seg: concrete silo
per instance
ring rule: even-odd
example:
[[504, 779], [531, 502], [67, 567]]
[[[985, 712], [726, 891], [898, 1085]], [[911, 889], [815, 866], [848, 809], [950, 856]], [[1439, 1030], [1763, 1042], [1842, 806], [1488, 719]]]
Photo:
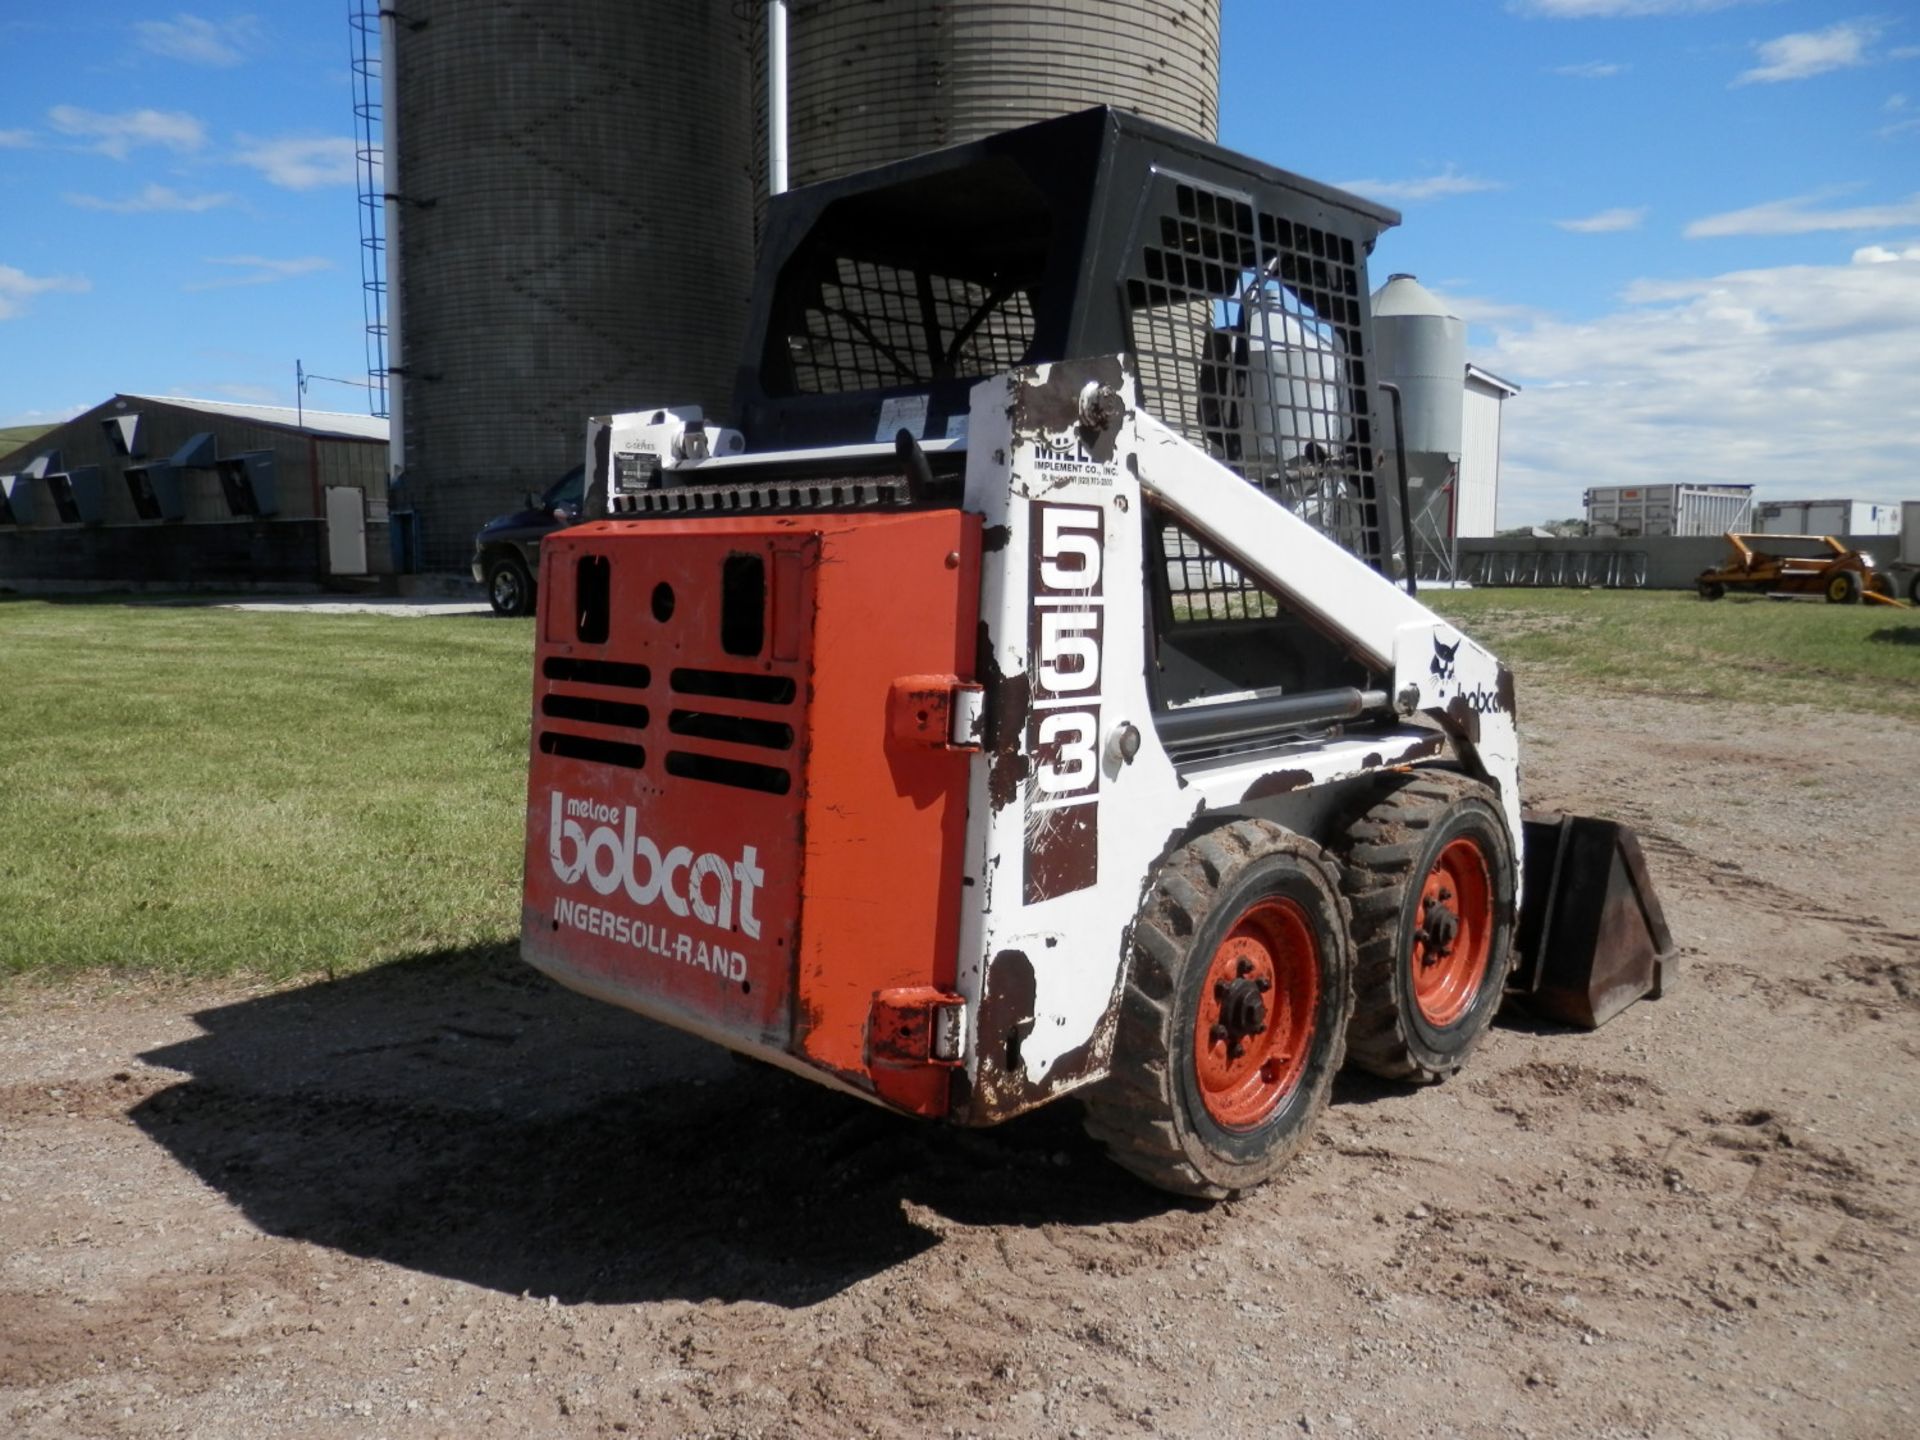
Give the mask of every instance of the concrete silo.
[[463, 568], [477, 526], [580, 460], [587, 415], [650, 401], [692, 402], [724, 412], [738, 356], [752, 271], [754, 177], [751, 10], [708, 0], [546, 0], [534, 7], [473, 0], [416, 0], [389, 30], [395, 99], [386, 130], [399, 262], [395, 364], [402, 373], [406, 484], [394, 503], [417, 511], [420, 564], [433, 571]]
[[1102, 103], [1129, 110], [1211, 140], [1217, 138], [1220, 43], [1220, 0], [790, 0], [789, 75], [790, 183], [799, 186]]
[[1409, 274], [1395, 274], [1373, 295], [1375, 368], [1378, 379], [1398, 386], [1402, 395], [1412, 532], [1416, 547], [1417, 572], [1422, 579], [1453, 580], [1454, 503], [1462, 442], [1465, 372], [1466, 325]]

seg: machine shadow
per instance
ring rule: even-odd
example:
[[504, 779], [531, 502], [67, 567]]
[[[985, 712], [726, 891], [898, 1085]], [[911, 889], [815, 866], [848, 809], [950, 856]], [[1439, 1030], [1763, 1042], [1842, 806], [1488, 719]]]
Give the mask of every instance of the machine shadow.
[[346, 978], [247, 999], [195, 1015], [205, 1034], [142, 1057], [188, 1077], [137, 1105], [129, 1117], [185, 1167], [227, 1197], [264, 1231], [513, 1294], [551, 1295], [564, 1302], [625, 1303], [670, 1297], [812, 1304], [938, 1243], [935, 1231], [911, 1218], [917, 1207], [968, 1225], [1127, 1222], [1180, 1204], [1123, 1176], [1081, 1135], [1070, 1106], [1056, 1106], [985, 1135], [908, 1120], [765, 1066], [736, 1064], [722, 1051], [628, 1013], [571, 995], [520, 964], [509, 946], [423, 955]]

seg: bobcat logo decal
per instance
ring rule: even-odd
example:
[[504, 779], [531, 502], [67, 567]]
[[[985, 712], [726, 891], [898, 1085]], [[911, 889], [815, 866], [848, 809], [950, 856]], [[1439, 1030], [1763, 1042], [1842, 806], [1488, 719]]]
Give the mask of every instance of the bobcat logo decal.
[[1436, 636], [1433, 642], [1435, 652], [1430, 667], [1431, 672], [1438, 680], [1445, 681], [1453, 678], [1455, 656], [1461, 642], [1457, 641], [1451, 646], [1441, 643]]

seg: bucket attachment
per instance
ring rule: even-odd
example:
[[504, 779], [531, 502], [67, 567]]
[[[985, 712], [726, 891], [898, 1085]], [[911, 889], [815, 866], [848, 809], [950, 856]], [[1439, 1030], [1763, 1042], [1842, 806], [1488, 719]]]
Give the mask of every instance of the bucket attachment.
[[1588, 817], [1545, 814], [1525, 816], [1523, 898], [1511, 984], [1535, 1013], [1589, 1029], [1598, 1027], [1643, 996], [1660, 997], [1673, 963], [1673, 944], [1635, 834], [1620, 823]]

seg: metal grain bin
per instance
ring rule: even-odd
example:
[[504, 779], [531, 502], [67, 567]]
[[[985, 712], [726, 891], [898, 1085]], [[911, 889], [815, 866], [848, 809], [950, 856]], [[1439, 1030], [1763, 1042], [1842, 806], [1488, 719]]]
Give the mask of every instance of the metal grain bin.
[[1373, 295], [1376, 374], [1401, 388], [1409, 465], [1424, 475], [1423, 459], [1442, 477], [1461, 453], [1465, 374], [1466, 325], [1409, 274], [1395, 274]]
[[1211, 140], [1217, 138], [1220, 46], [1220, 0], [802, 0], [791, 4], [789, 78], [790, 183], [802, 185], [1101, 104], [1122, 108]]
[[753, 101], [750, 95], [752, 7], [695, 0], [551, 0], [530, 7], [465, 0], [417, 0], [396, 28], [397, 113], [389, 118], [388, 143], [398, 162], [387, 183], [401, 194], [400, 302], [407, 488], [395, 501], [416, 508], [426, 569], [464, 568], [478, 526], [579, 462], [587, 415], [665, 400], [723, 411], [737, 365], [752, 271]]

